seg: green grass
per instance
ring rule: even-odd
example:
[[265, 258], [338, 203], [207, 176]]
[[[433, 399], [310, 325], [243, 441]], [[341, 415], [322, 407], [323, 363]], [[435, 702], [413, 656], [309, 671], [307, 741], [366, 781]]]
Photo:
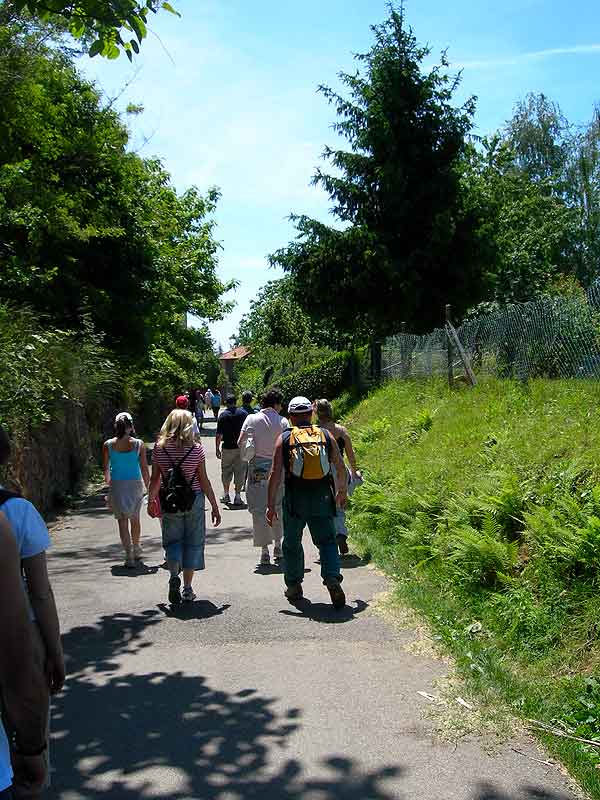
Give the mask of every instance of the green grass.
[[[452, 391], [442, 382], [391, 382], [362, 402], [347, 419], [367, 481], [353, 498], [350, 519], [352, 537], [360, 552], [369, 554], [394, 577], [401, 598], [421, 612], [455, 657], [459, 668], [474, 689], [494, 696], [519, 716], [557, 725], [581, 737], [600, 740], [600, 382], [535, 380], [527, 384], [491, 380], [471, 389]], [[543, 737], [544, 741], [592, 796], [600, 799], [600, 751], [565, 739]], [[481, 622], [482, 630], [474, 635], [471, 623]]]

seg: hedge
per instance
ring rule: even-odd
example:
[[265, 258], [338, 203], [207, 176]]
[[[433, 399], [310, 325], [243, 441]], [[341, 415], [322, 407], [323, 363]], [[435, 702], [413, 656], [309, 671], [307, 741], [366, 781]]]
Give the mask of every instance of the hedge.
[[346, 352], [340, 352], [317, 365], [303, 369], [279, 380], [278, 385], [283, 393], [286, 405], [294, 396], [304, 396], [310, 399], [323, 398], [333, 399], [350, 387], [351, 382], [353, 354]]

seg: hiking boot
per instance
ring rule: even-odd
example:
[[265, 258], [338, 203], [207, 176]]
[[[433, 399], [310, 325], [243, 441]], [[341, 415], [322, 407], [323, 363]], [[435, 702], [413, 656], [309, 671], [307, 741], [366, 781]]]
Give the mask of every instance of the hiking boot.
[[273, 558], [275, 562], [281, 561], [283, 557], [282, 548], [280, 544], [276, 544], [274, 545], [273, 554]]
[[243, 501], [241, 497], [240, 493], [235, 493], [233, 504], [235, 506], [239, 506], [244, 505]]
[[268, 547], [264, 547], [261, 554], [260, 565], [268, 565], [271, 563], [270, 558]]
[[133, 545], [133, 551], [134, 559], [137, 561], [141, 561], [143, 557], [143, 549], [140, 543], [139, 544]]
[[288, 586], [285, 591], [285, 596], [291, 604], [298, 601], [303, 598], [303, 591], [301, 583], [297, 583]]
[[341, 586], [340, 581], [336, 578], [326, 578], [325, 584], [329, 592], [331, 598], [332, 604], [335, 609], [341, 609], [345, 607], [346, 603], [345, 594]]
[[125, 551], [126, 557], [125, 561], [124, 566], [129, 569], [135, 569], [137, 565], [135, 560], [133, 548], [129, 548]]
[[340, 534], [336, 536], [336, 541], [340, 555], [347, 555], [349, 551], [347, 541], [347, 537]]
[[191, 586], [188, 587], [184, 587], [182, 594], [183, 602], [192, 602], [197, 598]]
[[180, 591], [181, 583], [181, 579], [177, 576], [172, 576], [169, 581], [169, 590], [168, 597], [169, 603], [173, 604], [177, 604], [181, 603], [181, 595]]

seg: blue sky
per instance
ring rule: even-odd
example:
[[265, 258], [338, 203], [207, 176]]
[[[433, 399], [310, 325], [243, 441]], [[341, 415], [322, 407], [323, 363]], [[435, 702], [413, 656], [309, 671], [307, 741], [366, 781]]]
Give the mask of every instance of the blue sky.
[[[84, 57], [80, 65], [110, 98], [120, 95], [115, 105], [123, 110], [128, 102], [142, 103], [145, 113], [130, 121], [133, 148], [146, 156], [160, 156], [180, 191], [193, 184], [202, 191], [214, 184], [222, 190], [216, 235], [222, 245], [220, 272], [224, 278], [236, 277], [241, 285], [232, 295], [237, 307], [225, 320], [210, 326], [216, 341], [226, 348], [239, 320], [260, 287], [279, 274], [267, 266], [266, 255], [287, 244], [294, 232], [287, 218], [292, 210], [327, 219], [329, 203], [322, 191], [309, 185], [324, 145], [336, 143], [330, 127], [335, 114], [315, 88], [321, 83], [337, 86], [337, 72], [354, 69], [352, 53], [367, 51], [371, 42], [370, 25], [386, 17], [386, 0], [305, 0], [302, 4], [285, 0], [182, 0], [173, 3], [182, 13], [181, 20], [163, 12], [152, 20], [152, 30], [133, 66], [123, 57], [114, 62]], [[452, 64], [463, 68], [462, 96], [477, 95], [477, 132], [490, 133], [510, 117], [514, 103], [528, 92], [544, 92], [558, 102], [571, 122], [584, 123], [600, 98], [600, 6], [593, 0], [573, 0], [569, 3], [534, 0], [406, 0], [406, 16], [419, 41], [431, 45], [434, 55], [446, 47]]]

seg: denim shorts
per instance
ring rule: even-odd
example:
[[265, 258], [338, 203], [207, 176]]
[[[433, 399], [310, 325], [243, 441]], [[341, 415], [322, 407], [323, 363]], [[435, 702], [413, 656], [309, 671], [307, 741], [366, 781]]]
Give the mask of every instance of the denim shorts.
[[167, 561], [178, 562], [183, 569], [203, 570], [205, 566], [205, 560], [204, 556], [206, 529], [205, 512], [205, 498], [203, 492], [197, 492], [195, 500], [191, 510], [172, 514], [164, 514], [162, 518], [162, 543], [166, 553]]

